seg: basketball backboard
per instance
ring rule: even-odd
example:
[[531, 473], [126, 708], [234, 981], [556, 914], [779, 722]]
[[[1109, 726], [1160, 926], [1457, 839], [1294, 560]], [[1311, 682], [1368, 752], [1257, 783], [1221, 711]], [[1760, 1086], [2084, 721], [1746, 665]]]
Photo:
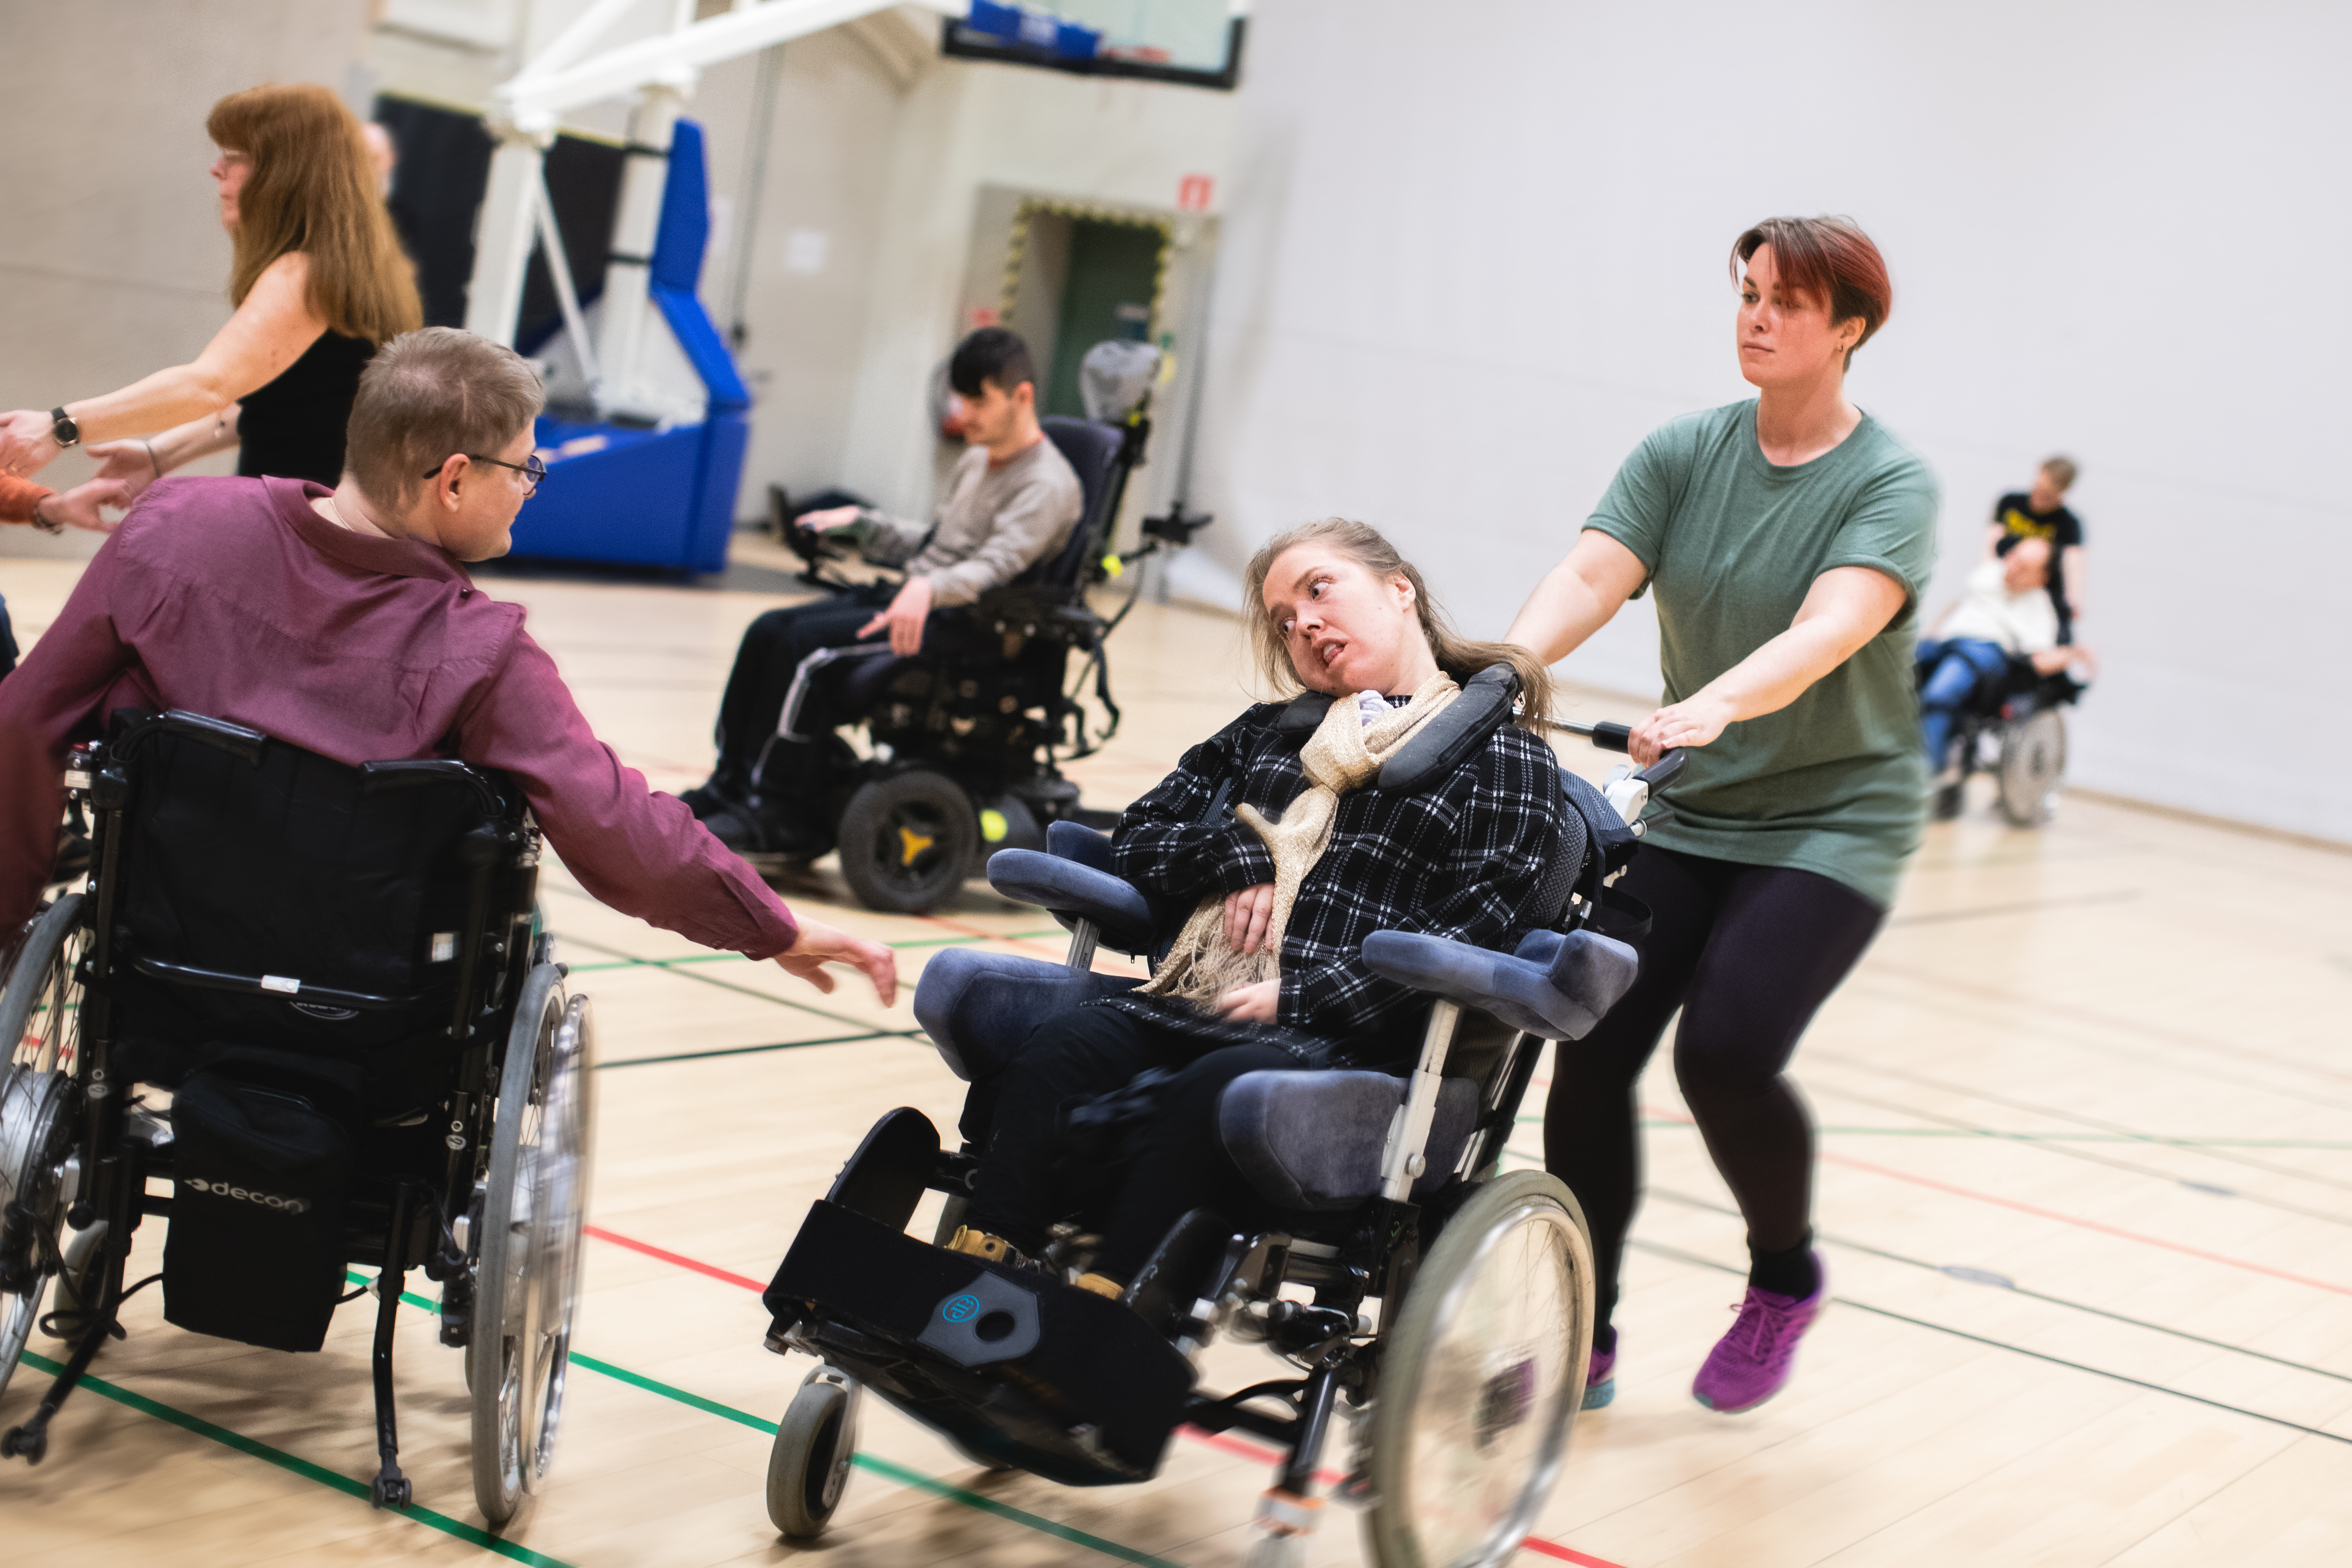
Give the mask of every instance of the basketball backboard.
[[1236, 86], [1245, 27], [1246, 0], [1055, 0], [1051, 7], [972, 0], [968, 15], [943, 25], [942, 52], [950, 57], [1030, 65], [1082, 74], [1128, 77], [1225, 89]]

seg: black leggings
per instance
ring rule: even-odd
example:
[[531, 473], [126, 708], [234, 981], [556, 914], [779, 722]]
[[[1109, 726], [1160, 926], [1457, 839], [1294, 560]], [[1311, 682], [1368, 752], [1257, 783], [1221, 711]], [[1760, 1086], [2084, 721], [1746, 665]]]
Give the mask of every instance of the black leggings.
[[1111, 1007], [1089, 1005], [1041, 1025], [1000, 1085], [966, 1222], [1035, 1257], [1047, 1245], [1052, 1225], [1077, 1209], [1089, 1194], [1056, 1192], [1051, 1170], [1059, 1150], [1059, 1112], [1066, 1100], [1097, 1097], [1122, 1087], [1150, 1067], [1181, 1069], [1161, 1093], [1150, 1124], [1135, 1140], [1125, 1180], [1109, 1205], [1095, 1270], [1122, 1282], [1131, 1281], [1174, 1224], [1196, 1205], [1239, 1218], [1254, 1205], [1251, 1190], [1224, 1151], [1216, 1128], [1216, 1105], [1226, 1085], [1248, 1071], [1298, 1068], [1298, 1058], [1272, 1045], [1214, 1046]]
[[1677, 1007], [1683, 1009], [1674, 1055], [1677, 1081], [1717, 1165], [1739, 1204], [1753, 1252], [1774, 1253], [1799, 1247], [1809, 1236], [1812, 1155], [1812, 1124], [1796, 1089], [1781, 1074], [1816, 1010], [1849, 973], [1882, 924], [1885, 910], [1841, 883], [1817, 873], [1705, 858], [1650, 846], [1641, 850], [1620, 886], [1652, 907], [1651, 933], [1637, 942], [1642, 966], [1633, 986], [1586, 1039], [1559, 1046], [1545, 1120], [1545, 1164], [1575, 1194], [1591, 1226], [1598, 1269], [1600, 1327], [1610, 1328], [1624, 1246], [1637, 1199], [1640, 1173], [1634, 1085]]
[[[822, 749], [813, 742], [785, 742], [776, 739], [780, 716], [800, 661], [819, 648], [853, 645], [860, 630], [887, 601], [870, 595], [846, 594], [763, 613], [745, 631], [722, 697], [717, 730], [720, 755], [710, 784], [721, 794], [734, 799], [749, 798], [764, 752], [769, 763], [757, 784], [772, 794], [791, 798], [814, 794], [822, 788]], [[814, 694], [801, 726], [802, 733], [820, 733], [833, 725], [824, 700], [832, 684], [825, 681]]]

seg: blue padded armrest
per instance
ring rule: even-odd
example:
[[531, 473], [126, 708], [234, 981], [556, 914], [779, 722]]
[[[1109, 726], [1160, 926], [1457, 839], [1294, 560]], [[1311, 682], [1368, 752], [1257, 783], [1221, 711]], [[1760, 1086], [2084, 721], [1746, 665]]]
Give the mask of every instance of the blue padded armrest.
[[1368, 936], [1361, 947], [1367, 965], [1384, 978], [1487, 1012], [1508, 1026], [1545, 1038], [1566, 1041], [1583, 1037], [1632, 984], [1638, 967], [1637, 954], [1627, 944], [1584, 929], [1566, 935], [1549, 931], [1532, 933], [1515, 954], [1504, 954], [1452, 940], [1418, 933], [1379, 931]]
[[1000, 850], [988, 860], [987, 872], [992, 887], [1006, 897], [1044, 907], [1066, 929], [1081, 917], [1097, 921], [1101, 945], [1134, 955], [1150, 951], [1153, 922], [1151, 908], [1140, 891], [1111, 873], [1062, 856], [1021, 849]]
[[[1225, 1089], [1218, 1103], [1219, 1135], [1237, 1168], [1262, 1196], [1282, 1208], [1314, 1211], [1351, 1207], [1380, 1191], [1381, 1165], [1391, 1124], [1404, 1097], [1405, 1082], [1397, 1077], [1369, 1070], [1262, 1070], [1241, 1075]], [[1465, 1079], [1445, 1079], [1440, 1085], [1433, 1121], [1423, 1148], [1428, 1166], [1413, 1186], [1418, 1194], [1447, 1182], [1477, 1119], [1478, 1086]]]
[[969, 1083], [992, 1079], [1013, 1061], [1039, 1024], [1066, 1010], [1133, 987], [1139, 983], [1131, 978], [1096, 973], [1075, 973], [1062, 965], [1036, 959], [952, 947], [935, 954], [925, 966], [914, 995], [914, 1014], [953, 1073]]
[[1108, 874], [1113, 874], [1112, 839], [1110, 836], [1076, 822], [1059, 820], [1048, 823], [1046, 829], [1047, 852], [1056, 858], [1070, 860]]

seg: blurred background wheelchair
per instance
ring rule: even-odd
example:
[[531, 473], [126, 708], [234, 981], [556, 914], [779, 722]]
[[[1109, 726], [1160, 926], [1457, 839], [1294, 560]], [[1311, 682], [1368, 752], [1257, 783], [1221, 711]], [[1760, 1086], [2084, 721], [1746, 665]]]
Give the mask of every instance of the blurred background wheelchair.
[[[1343, 1069], [1253, 1072], [1234, 1079], [1218, 1104], [1219, 1136], [1261, 1205], [1243, 1216], [1194, 1208], [1172, 1228], [1119, 1301], [1066, 1286], [1090, 1265], [1089, 1210], [1058, 1229], [1043, 1272], [927, 1246], [907, 1230], [926, 1191], [947, 1194], [935, 1240], [959, 1225], [1000, 1079], [1042, 1018], [1138, 984], [1090, 969], [1097, 943], [1150, 960], [1164, 934], [1143, 894], [1110, 873], [1109, 839], [1075, 822], [1051, 824], [1048, 852], [1005, 850], [988, 865], [998, 891], [1047, 908], [1073, 934], [1066, 964], [958, 948], [933, 958], [915, 996], [918, 1017], [968, 1090], [957, 1151], [915, 1110], [894, 1110], [874, 1127], [804, 1223], [763, 1299], [774, 1320], [768, 1344], [820, 1359], [780, 1422], [767, 1485], [771, 1521], [788, 1537], [818, 1534], [839, 1505], [856, 1439], [857, 1400], [869, 1389], [981, 1462], [1079, 1487], [1138, 1481], [1154, 1475], [1177, 1428], [1246, 1432], [1279, 1447], [1277, 1475], [1260, 1500], [1254, 1566], [1300, 1564], [1320, 1509], [1317, 1476], [1335, 1417], [1352, 1417], [1354, 1451], [1338, 1499], [1361, 1507], [1368, 1552], [1382, 1568], [1500, 1563], [1517, 1551], [1559, 1474], [1588, 1373], [1595, 1289], [1589, 1235], [1573, 1196], [1546, 1172], [1501, 1170], [1503, 1152], [1546, 1041], [1581, 1038], [1633, 981], [1634, 950], [1592, 928], [1607, 884], [1634, 852], [1642, 805], [1683, 763], [1673, 752], [1645, 773], [1612, 780], [1609, 795], [1562, 771], [1562, 856], [1545, 884], [1543, 925], [1507, 954], [1420, 933], [1376, 932], [1362, 946], [1373, 970], [1431, 998], [1422, 1050], [1409, 1075]], [[1297, 1373], [1219, 1394], [1198, 1387], [1202, 1353], [1219, 1333], [1265, 1345]]]
[[[1156, 349], [1114, 341], [1089, 350], [1081, 376], [1089, 418], [1047, 416], [1038, 422], [1081, 480], [1082, 513], [1063, 547], [971, 605], [933, 612], [919, 655], [897, 658], [884, 641], [817, 650], [800, 664], [782, 709], [779, 732], [789, 740], [825, 740], [834, 763], [824, 814], [848, 888], [869, 909], [923, 914], [943, 904], [1000, 848], [1044, 848], [1045, 827], [1059, 820], [1108, 826], [1116, 814], [1087, 811], [1058, 763], [1090, 754], [1116, 732], [1121, 715], [1109, 689], [1107, 639], [1140, 596], [1140, 574], [1124, 604], [1106, 616], [1088, 604], [1088, 591], [1160, 550], [1182, 546], [1211, 518], [1187, 515], [1181, 506], [1144, 521], [1138, 548], [1118, 555], [1109, 552], [1129, 475], [1146, 460], [1150, 395], [1161, 361]], [[781, 490], [771, 495], [771, 521], [804, 559], [803, 582], [839, 592], [862, 589], [832, 568], [849, 547], [793, 522]], [[817, 709], [866, 737], [862, 754], [836, 731], [827, 737], [803, 718]], [[1088, 698], [1101, 716], [1090, 730]]]
[[2089, 689], [2068, 669], [2042, 675], [2029, 658], [2011, 655], [2005, 668], [1979, 681], [1953, 715], [1947, 771], [1933, 786], [1932, 815], [1937, 821], [1956, 818], [1963, 811], [1968, 778], [1980, 772], [1994, 776], [1998, 806], [2010, 823], [2020, 827], [2036, 827], [2051, 820], [2063, 787], [2067, 751], [2065, 711]]
[[[14, 1043], [0, 1095], [0, 1390], [38, 1326], [73, 1346], [33, 1416], [0, 1436], [0, 1456], [42, 1460], [52, 1420], [116, 1326], [124, 1298], [160, 1279], [166, 1321], [195, 1331], [282, 1351], [319, 1351], [338, 1304], [374, 1290], [375, 1506], [407, 1507], [393, 1397], [393, 1332], [408, 1269], [440, 1283], [439, 1338], [466, 1351], [476, 1501], [494, 1526], [510, 1519], [547, 1471], [560, 1422], [578, 1280], [587, 1172], [591, 1027], [586, 996], [568, 995], [533, 910], [540, 834], [510, 781], [451, 761], [398, 761], [349, 768], [240, 726], [179, 711], [118, 723], [110, 742], [76, 750], [66, 784], [95, 825], [89, 879], [48, 905], [16, 941], [0, 998], [0, 1033]], [[124, 1286], [133, 1232], [150, 1215], [168, 1220], [159, 1275]]]

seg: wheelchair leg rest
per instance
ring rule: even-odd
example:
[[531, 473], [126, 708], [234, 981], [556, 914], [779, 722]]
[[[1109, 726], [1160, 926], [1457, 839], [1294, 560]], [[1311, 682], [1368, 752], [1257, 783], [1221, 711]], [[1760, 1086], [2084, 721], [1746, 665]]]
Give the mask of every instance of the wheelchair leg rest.
[[404, 1285], [407, 1247], [415, 1211], [414, 1186], [404, 1183], [396, 1186], [387, 1227], [383, 1263], [376, 1283], [378, 1304], [373, 1351], [373, 1380], [380, 1461], [379, 1470], [371, 1486], [371, 1504], [376, 1508], [405, 1509], [411, 1501], [411, 1482], [402, 1475], [397, 1463], [398, 1442], [393, 1371], [394, 1344], [396, 1316]]

